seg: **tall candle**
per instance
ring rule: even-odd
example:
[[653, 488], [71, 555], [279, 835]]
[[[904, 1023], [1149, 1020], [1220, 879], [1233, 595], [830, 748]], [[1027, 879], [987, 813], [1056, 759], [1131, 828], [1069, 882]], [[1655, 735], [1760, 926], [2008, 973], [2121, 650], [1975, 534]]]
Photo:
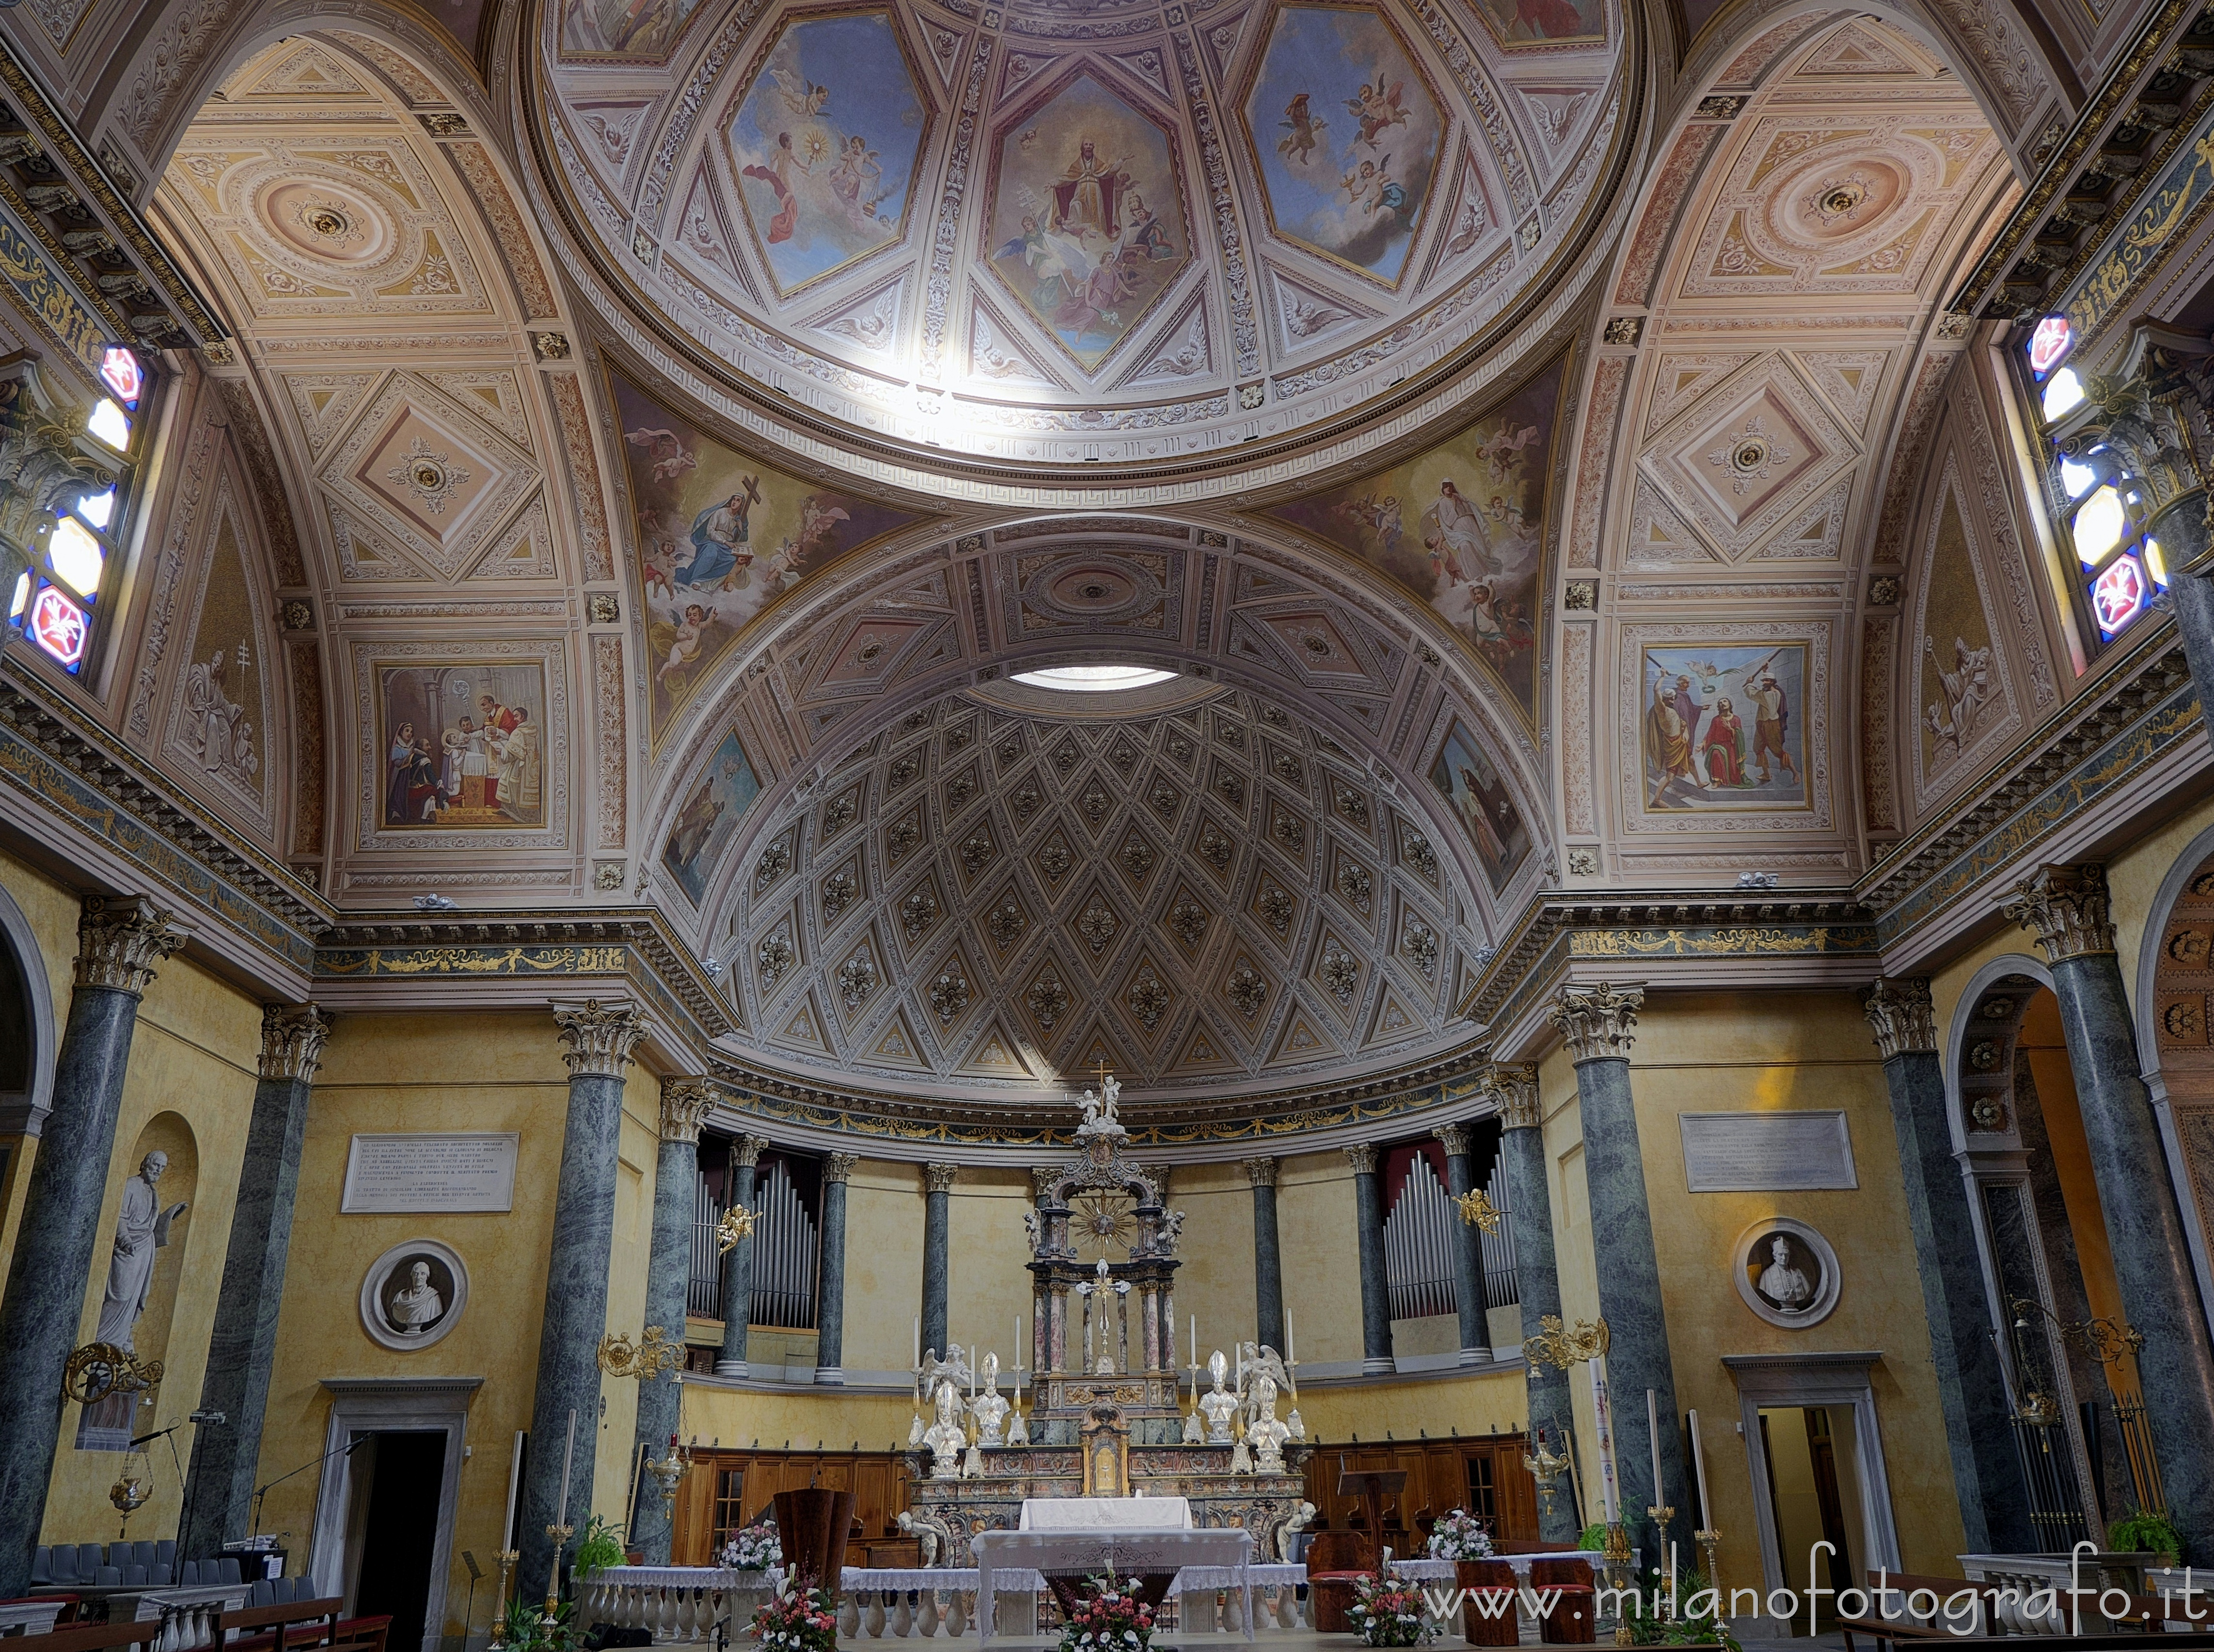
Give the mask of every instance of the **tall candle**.
[[[1196, 1337], [1196, 1319], [1195, 1312], [1190, 1319], [1191, 1365], [1196, 1373], [1198, 1363], [1196, 1354], [1197, 1341]], [[1196, 1392], [1195, 1376], [1195, 1397]]]
[[566, 1512], [571, 1479], [577, 1411], [572, 1408], [568, 1414], [568, 1427], [559, 1502], [554, 1524], [558, 1525], [566, 1524]]
[[499, 1534], [498, 1548], [505, 1551], [512, 1542], [515, 1527], [515, 1517], [525, 1437], [525, 1432], [518, 1429], [514, 1435], [505, 1516]]
[[1293, 1314], [1287, 1306], [1285, 1314], [1287, 1341], [1286, 1356], [1287, 1363], [1296, 1364], [1295, 1331]]
[[911, 1365], [914, 1369], [920, 1371], [921, 1361], [921, 1348], [920, 1334], [920, 1315], [914, 1318], [913, 1352]]
[[1648, 1388], [1648, 1435], [1654, 1508], [1665, 1506], [1657, 1423], [1657, 1394], [1655, 1390]]
[[1693, 1461], [1698, 1493], [1701, 1523], [1707, 1529], [1713, 1530], [1714, 1523], [1705, 1472], [1698, 1413], [1693, 1409], [1688, 1413]]
[[1607, 1386], [1599, 1361], [1594, 1360], [1587, 1366], [1594, 1414], [1604, 1520], [1611, 1525], [1620, 1521], [1620, 1510]]

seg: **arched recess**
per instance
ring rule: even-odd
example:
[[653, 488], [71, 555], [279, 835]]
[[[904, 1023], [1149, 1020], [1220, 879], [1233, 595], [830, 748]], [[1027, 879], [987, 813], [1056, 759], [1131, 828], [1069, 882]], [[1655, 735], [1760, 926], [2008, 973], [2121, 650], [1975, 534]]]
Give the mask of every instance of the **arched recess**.
[[[88, 1293], [95, 1323], [92, 1338], [125, 1347], [142, 1363], [167, 1361], [180, 1277], [193, 1230], [199, 1159], [196, 1135], [182, 1114], [163, 1111], [150, 1119], [138, 1133], [127, 1156], [118, 1163], [123, 1185], [114, 1223], [102, 1233]], [[159, 1386], [143, 1393], [116, 1392], [79, 1410], [73, 1439], [79, 1450], [124, 1451], [133, 1435], [150, 1431], [144, 1422], [156, 1415], [162, 1395]], [[150, 1190], [141, 1186], [144, 1165], [158, 1153], [167, 1164]], [[125, 1255], [126, 1238], [136, 1257]]]
[[29, 921], [3, 887], [0, 889], [0, 1151], [8, 1153], [7, 1162], [0, 1165], [0, 1216], [4, 1216], [13, 1176], [28, 1141], [37, 1138], [50, 1105], [53, 1068], [58, 1046], [51, 986], [42, 951]]
[[1948, 1034], [1945, 1071], [1954, 1140], [1968, 1184], [1995, 1335], [2012, 1390], [2008, 1399], [2031, 1494], [2031, 1520], [2049, 1545], [2101, 1537], [2107, 1522], [2152, 1500], [2141, 1485], [2157, 1486], [2133, 1359], [2104, 1361], [2092, 1325], [2127, 1325], [2110, 1250], [2101, 1193], [2095, 1179], [2049, 968], [2027, 956], [2010, 955], [1987, 963], [1963, 992]]
[[2208, 1025], [2214, 1011], [2214, 828], [2208, 828], [2186, 846], [2163, 879], [2152, 904], [2138, 958], [2135, 994], [2138, 1045], [2193, 1257], [2202, 1301], [2214, 1316], [2214, 1243], [2210, 1240], [2209, 1219], [2214, 1219], [2214, 1033]]

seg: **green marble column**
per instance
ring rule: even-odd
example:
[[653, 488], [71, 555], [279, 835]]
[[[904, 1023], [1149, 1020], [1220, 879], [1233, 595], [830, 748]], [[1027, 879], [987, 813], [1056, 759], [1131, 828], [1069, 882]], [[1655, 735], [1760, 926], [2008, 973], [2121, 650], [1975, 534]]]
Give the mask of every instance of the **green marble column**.
[[[662, 1080], [659, 1139], [644, 1324], [662, 1329], [666, 1342], [683, 1349], [698, 1184], [697, 1142], [701, 1123], [714, 1098], [713, 1086], [704, 1076], [676, 1076]], [[674, 1371], [639, 1383], [633, 1459], [639, 1445], [654, 1459], [662, 1458], [681, 1427], [682, 1388]], [[673, 1533], [673, 1503], [663, 1500], [657, 1483], [648, 1476], [640, 1485], [629, 1542], [643, 1550], [647, 1565], [667, 1565]]]
[[922, 1166], [925, 1202], [920, 1336], [923, 1347], [941, 1355], [946, 1352], [950, 1262], [950, 1193], [958, 1169], [953, 1164], [930, 1162]]
[[[1488, 1363], [1491, 1357], [1480, 1246], [1476, 1229], [1456, 1214], [1453, 1235], [1459, 1343], [1459, 1364]], [[1442, 1125], [1436, 1133], [1446, 1152], [1447, 1190], [1457, 1202], [1476, 1188], [1471, 1141], [1476, 1126], [1463, 1121]]]
[[[720, 1298], [725, 1324], [724, 1337], [714, 1367], [715, 1375], [744, 1378], [748, 1374], [747, 1355], [752, 1285], [751, 1257], [753, 1239], [749, 1233], [723, 1258]], [[728, 1159], [725, 1204], [725, 1210], [751, 1207], [759, 1156], [769, 1145], [765, 1138], [744, 1135], [732, 1142]]]
[[[1281, 1262], [1276, 1196], [1279, 1160], [1262, 1156], [1244, 1160], [1252, 1195], [1257, 1339], [1261, 1345], [1283, 1352], [1285, 1345]], [[1171, 1346], [1169, 1364], [1174, 1366], [1174, 1346]]]
[[1365, 1142], [1342, 1149], [1355, 1172], [1364, 1375], [1395, 1373], [1384, 1224], [1385, 1219], [1377, 1147]]
[[821, 1211], [820, 1260], [817, 1284], [817, 1361], [814, 1380], [820, 1386], [843, 1386], [842, 1349], [847, 1182], [858, 1155], [832, 1152], [823, 1161]]

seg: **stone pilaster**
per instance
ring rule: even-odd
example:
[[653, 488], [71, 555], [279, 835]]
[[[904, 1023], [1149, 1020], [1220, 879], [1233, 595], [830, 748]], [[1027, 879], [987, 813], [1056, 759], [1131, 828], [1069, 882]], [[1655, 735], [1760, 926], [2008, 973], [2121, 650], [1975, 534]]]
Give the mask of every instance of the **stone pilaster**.
[[847, 1182], [858, 1155], [832, 1152], [823, 1161], [817, 1301], [818, 1354], [815, 1380], [818, 1385], [843, 1386], [842, 1344]]
[[1364, 1374], [1391, 1374], [1396, 1371], [1384, 1231], [1385, 1215], [1376, 1146], [1362, 1142], [1342, 1149], [1355, 1173], [1358, 1251], [1361, 1299]]
[[932, 1162], [922, 1166], [925, 1206], [920, 1337], [924, 1348], [945, 1355], [947, 1344], [948, 1294], [950, 1285], [950, 1193], [958, 1171], [954, 1164]]
[[1251, 1190], [1255, 1256], [1257, 1334], [1260, 1343], [1282, 1352], [1285, 1349], [1284, 1311], [1277, 1200], [1278, 1159], [1269, 1157], [1256, 1157], [1243, 1160]]
[[[1575, 1059], [1600, 1310], [1612, 1334], [1606, 1365], [1617, 1421], [1618, 1467], [1624, 1509], [1646, 1566], [1659, 1566], [1665, 1555], [1666, 1534], [1657, 1533], [1646, 1511], [1659, 1503], [1677, 1510], [1676, 1537], [1687, 1539], [1689, 1510], [1672, 1360], [1629, 1064], [1643, 989], [1599, 983], [1567, 986], [1550, 1013]], [[1649, 1452], [1630, 1448], [1648, 1389], [1654, 1391], [1663, 1424], [1660, 1432], [1660, 1484], [1656, 1489]]]
[[0, 1600], [27, 1594], [60, 1428], [63, 1374], [82, 1316], [97, 1246], [100, 1211], [113, 1155], [120, 1098], [140, 1000], [159, 964], [182, 945], [186, 938], [166, 914], [144, 897], [93, 897], [83, 902], [72, 998], [52, 1086], [52, 1105], [33, 1162], [0, 1313], [0, 1370], [6, 1370], [12, 1403], [0, 1407]]
[[2040, 1546], [2027, 1517], [2027, 1497], [2010, 1422], [2004, 1379], [1990, 1331], [1990, 1309], [1967, 1188], [1954, 1152], [1929, 981], [1878, 979], [1862, 999], [1884, 1068], [1917, 1262], [1930, 1331], [1933, 1367], [1946, 1423], [1949, 1459], [1970, 1552], [2021, 1552]]
[[[1502, 1128], [1501, 1151], [1506, 1172], [1509, 1222], [1514, 1236], [1521, 1327], [1525, 1341], [1540, 1335], [1544, 1317], [1563, 1318], [1550, 1208], [1550, 1190], [1534, 1064], [1489, 1068], [1480, 1080], [1485, 1093], [1499, 1102]], [[1526, 1359], [1528, 1416], [1532, 1440], [1542, 1431], [1550, 1448], [1559, 1453], [1575, 1423], [1569, 1374], [1557, 1367]], [[1581, 1517], [1565, 1482], [1550, 1501], [1540, 1497], [1540, 1536], [1550, 1542], [1571, 1542], [1581, 1530]]]
[[[712, 1083], [703, 1076], [670, 1076], [662, 1080], [659, 1135], [644, 1325], [661, 1327], [667, 1340], [682, 1349], [685, 1343], [691, 1261], [698, 1196], [697, 1144], [701, 1124], [716, 1097]], [[679, 1376], [672, 1372], [640, 1383], [633, 1440], [658, 1458], [681, 1428], [682, 1398]], [[654, 1483], [648, 1479], [640, 1487], [628, 1539], [645, 1551], [646, 1564], [668, 1564], [673, 1533], [673, 1504], [664, 1502]]]
[[[725, 1324], [724, 1337], [714, 1367], [716, 1375], [746, 1377], [751, 1288], [752, 1237], [748, 1234], [723, 1257], [720, 1299]], [[725, 1209], [751, 1207], [759, 1155], [770, 1144], [762, 1137], [744, 1135], [733, 1141], [729, 1154], [725, 1188]]]
[[193, 1555], [217, 1554], [223, 1542], [248, 1535], [296, 1200], [301, 1156], [311, 1102], [312, 1083], [332, 1022], [316, 1006], [268, 1005], [264, 1009], [259, 1079], [248, 1125], [244, 1164], [229, 1239], [200, 1400], [201, 1410], [223, 1414], [224, 1423], [203, 1424], [195, 1430], [192, 1492], [185, 1498], [181, 1550]]
[[2105, 868], [2093, 865], [2044, 866], [2021, 882], [2006, 915], [2035, 933], [2051, 964], [2063, 1031], [2126, 1319], [2146, 1339], [2137, 1357], [2147, 1416], [2171, 1512], [2180, 1529], [2214, 1533], [2214, 1355], [2197, 1291], [2186, 1237], [2140, 1062], [2117, 955]]
[[[591, 1002], [553, 1010], [570, 1077], [563, 1148], [556, 1191], [530, 1429], [531, 1442], [520, 1514], [518, 1591], [525, 1600], [542, 1599], [560, 1560], [547, 1527], [566, 1525], [580, 1533], [592, 1508], [601, 1380], [596, 1350], [607, 1327], [608, 1278], [611, 1257], [624, 1076], [646, 1026], [634, 1005]], [[564, 1454], [572, 1456], [566, 1506], [561, 1498]], [[573, 1418], [575, 1447], [566, 1454]]]
[[[1453, 1233], [1459, 1337], [1459, 1362], [1466, 1365], [1489, 1362], [1491, 1355], [1484, 1292], [1481, 1247], [1477, 1230], [1454, 1212]], [[1471, 1124], [1466, 1122], [1440, 1125], [1436, 1134], [1446, 1150], [1447, 1190], [1457, 1201], [1476, 1188]]]

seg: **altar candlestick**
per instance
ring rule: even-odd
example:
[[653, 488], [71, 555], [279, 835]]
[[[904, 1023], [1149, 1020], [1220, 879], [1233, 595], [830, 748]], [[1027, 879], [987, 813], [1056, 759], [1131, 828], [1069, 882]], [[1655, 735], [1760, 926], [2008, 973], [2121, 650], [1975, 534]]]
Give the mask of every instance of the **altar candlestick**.
[[[570, 1487], [577, 1412], [572, 1408], [569, 1412], [568, 1425], [560, 1497], [556, 1513], [555, 1525], [567, 1524], [566, 1511]], [[556, 1568], [558, 1573], [558, 1551]]]
[[1710, 1528], [1714, 1523], [1705, 1472], [1698, 1413], [1695, 1409], [1688, 1412], [1691, 1448], [1703, 1525]]

